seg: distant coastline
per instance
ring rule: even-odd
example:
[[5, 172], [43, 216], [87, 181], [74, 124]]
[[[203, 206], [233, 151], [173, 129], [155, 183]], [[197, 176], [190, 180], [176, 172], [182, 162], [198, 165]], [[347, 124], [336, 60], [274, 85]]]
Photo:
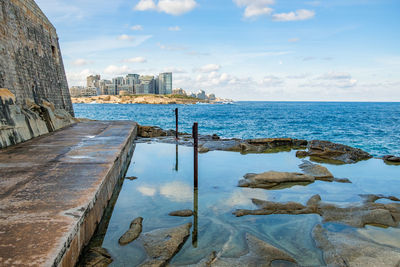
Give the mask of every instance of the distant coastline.
[[231, 101], [231, 100], [220, 99], [218, 98], [215, 100], [204, 100], [192, 97], [179, 95], [123, 95], [125, 96], [117, 95], [99, 95], [101, 96], [81, 97], [72, 97], [72, 103], [101, 104], [186, 104], [209, 103], [211, 104], [220, 102]]

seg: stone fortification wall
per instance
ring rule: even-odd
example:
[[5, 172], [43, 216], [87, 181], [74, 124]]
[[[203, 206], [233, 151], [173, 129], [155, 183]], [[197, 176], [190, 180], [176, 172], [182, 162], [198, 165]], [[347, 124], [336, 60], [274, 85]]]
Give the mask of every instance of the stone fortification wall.
[[0, 88], [7, 88], [15, 95], [17, 104], [23, 104], [26, 98], [32, 99], [38, 105], [42, 104], [43, 100], [54, 104], [57, 109], [63, 109], [73, 115], [73, 110], [61, 54], [58, 41], [56, 30], [33, 0], [0, 0]]
[[0, 148], [19, 143], [64, 127], [74, 122], [74, 114], [57, 36], [56, 30], [33, 0], [0, 0]]

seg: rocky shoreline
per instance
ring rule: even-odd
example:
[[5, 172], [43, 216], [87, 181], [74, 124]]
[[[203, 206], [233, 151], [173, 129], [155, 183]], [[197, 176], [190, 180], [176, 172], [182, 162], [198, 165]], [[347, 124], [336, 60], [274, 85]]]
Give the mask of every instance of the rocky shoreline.
[[72, 98], [72, 103], [99, 104], [188, 104], [207, 103], [212, 104], [220, 102], [225, 101], [224, 99], [217, 99], [212, 101], [208, 100], [203, 100], [196, 98], [184, 96], [176, 95], [128, 95], [124, 96], [116, 95], [99, 95], [101, 96], [84, 97], [80, 97]]
[[[243, 154], [254, 153], [274, 153], [286, 151], [297, 150], [296, 157], [301, 158], [309, 157], [310, 161], [334, 164], [351, 164], [366, 160], [373, 158], [369, 153], [358, 148], [355, 148], [345, 145], [322, 140], [309, 140], [286, 138], [269, 138], [247, 139], [238, 139], [234, 138], [226, 139], [220, 137], [215, 135], [199, 135], [199, 153], [206, 153], [210, 151], [226, 151], [239, 152]], [[156, 126], [139, 126], [137, 143], [144, 143], [154, 141], [165, 143], [177, 144], [187, 146], [193, 146], [193, 141], [191, 134], [179, 132], [179, 140], [175, 139], [175, 130], [164, 130]], [[400, 157], [391, 155], [376, 158], [383, 159], [386, 164], [395, 165], [400, 165]]]

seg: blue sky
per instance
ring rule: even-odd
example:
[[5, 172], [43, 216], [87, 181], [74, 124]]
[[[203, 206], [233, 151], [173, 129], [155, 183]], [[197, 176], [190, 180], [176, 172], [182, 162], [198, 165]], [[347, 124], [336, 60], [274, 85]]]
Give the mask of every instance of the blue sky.
[[154, 74], [165, 71], [173, 71], [174, 87], [181, 87], [188, 91], [203, 90], [214, 93], [218, 96], [242, 100], [381, 101], [400, 101], [400, 1], [395, 0], [229, 0], [35, 0], [57, 28], [69, 85], [84, 85], [85, 77], [91, 74], [101, 74], [103, 79], [129, 73]]

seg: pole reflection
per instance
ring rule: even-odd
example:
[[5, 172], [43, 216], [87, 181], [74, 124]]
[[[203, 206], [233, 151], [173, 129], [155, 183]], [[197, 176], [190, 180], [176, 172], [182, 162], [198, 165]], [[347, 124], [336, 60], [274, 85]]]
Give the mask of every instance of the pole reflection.
[[197, 248], [198, 234], [198, 188], [194, 188], [193, 195], [193, 202], [194, 218], [192, 236], [192, 243], [193, 247]]

